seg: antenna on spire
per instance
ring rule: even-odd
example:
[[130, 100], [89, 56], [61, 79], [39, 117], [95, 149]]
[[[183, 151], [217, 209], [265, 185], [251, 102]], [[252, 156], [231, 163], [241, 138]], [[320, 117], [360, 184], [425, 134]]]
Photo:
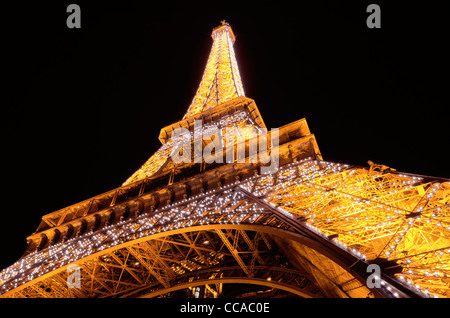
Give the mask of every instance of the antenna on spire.
[[211, 35], [214, 40], [215, 34], [225, 31], [229, 32], [233, 43], [235, 42], [235, 37], [230, 25], [226, 20], [222, 20], [220, 25], [218, 27], [214, 28]]

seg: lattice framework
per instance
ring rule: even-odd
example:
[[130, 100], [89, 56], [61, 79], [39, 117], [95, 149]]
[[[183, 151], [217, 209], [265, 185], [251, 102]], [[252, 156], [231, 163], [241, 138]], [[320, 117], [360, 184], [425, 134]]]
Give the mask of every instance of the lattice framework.
[[[239, 131], [235, 144], [256, 136], [265, 127], [255, 105], [245, 98], [233, 48], [234, 35], [228, 24], [224, 23], [213, 31], [213, 45], [201, 83], [188, 111], [178, 126], [187, 127], [189, 132], [176, 138], [168, 139], [169, 126], [160, 136], [163, 146], [118, 189], [79, 204], [45, 216], [38, 230], [43, 232], [41, 238], [32, 237], [29, 252], [17, 262], [0, 273], [0, 292], [3, 297], [148, 297], [179, 295], [179, 291], [204, 285], [205, 296], [215, 297], [221, 295], [224, 283], [258, 284], [270, 288], [272, 293], [279, 289], [305, 297], [362, 297], [372, 292], [365, 286], [366, 267], [374, 262], [382, 266], [382, 288], [372, 291], [376, 296], [389, 297], [421, 296], [450, 297], [450, 180], [401, 173], [388, 169], [377, 169], [346, 165], [323, 161], [305, 122], [292, 125], [299, 131], [285, 130], [285, 145], [280, 145], [284, 162], [275, 174], [259, 175], [260, 163], [254, 161], [255, 176], [240, 178], [248, 166], [232, 163], [229, 172], [236, 179], [235, 183], [219, 176], [212, 187], [192, 195], [186, 190], [182, 198], [172, 191], [182, 191], [183, 186], [162, 191], [168, 202], [159, 202], [157, 177], [164, 177], [168, 170], [182, 169], [171, 162], [170, 155], [184, 143], [193, 143], [194, 136], [220, 131], [222, 137], [208, 142], [223, 143], [228, 135]], [[281, 257], [276, 244], [300, 242], [302, 269], [294, 267], [290, 257]], [[65, 268], [75, 262], [82, 270], [82, 288], [67, 288]], [[334, 272], [331, 278], [313, 266], [324, 261]], [[201, 119], [204, 124], [197, 132], [192, 125], [193, 118]], [[297, 134], [298, 142], [292, 141], [289, 136]], [[331, 293], [327, 286], [333, 286], [337, 291]], [[329, 282], [320, 284], [318, 277]], [[146, 207], [145, 200], [155, 205]], [[199, 179], [207, 178], [199, 171]], [[313, 151], [315, 156], [306, 158]]]
[[[298, 215], [304, 227], [330, 241], [343, 252], [350, 253], [363, 262], [369, 262], [381, 256], [397, 263], [401, 271], [396, 278], [424, 295], [446, 297], [448, 291], [450, 247], [449, 234], [449, 182], [428, 181], [416, 176], [393, 173], [369, 173], [368, 169], [310, 159], [284, 166], [277, 174], [258, 176], [179, 201], [159, 210], [106, 227], [102, 231], [92, 232], [53, 246], [47, 250], [30, 254], [1, 274], [2, 288], [14, 288], [34, 279], [35, 274], [56, 272], [45, 280], [50, 286], [54, 282], [62, 282], [65, 274], [56, 270], [74, 262], [82, 262], [84, 271], [92, 276], [91, 288], [84, 296], [110, 296], [127, 292], [135, 288], [147, 288], [152, 277], [155, 288], [171, 288], [179, 275], [183, 275], [188, 271], [207, 271], [217, 265], [222, 268], [227, 257], [242, 269], [242, 276], [253, 277], [257, 266], [265, 265], [262, 255], [271, 251], [266, 234], [256, 232], [249, 235], [247, 230], [235, 230], [226, 226], [257, 225], [281, 230], [296, 231], [280, 215], [292, 220]], [[95, 269], [99, 260], [104, 263], [104, 259], [115, 259], [120, 272], [102, 280]], [[21, 295], [32, 296], [38, 285], [43, 283], [37, 282], [19, 291]], [[178, 255], [194, 255], [192, 259], [175, 257], [175, 249], [180, 253], [182, 244], [189, 246], [189, 251]], [[122, 277], [132, 278], [142, 284], [122, 283]], [[70, 296], [74, 292], [67, 288], [58, 295]], [[137, 270], [132, 264], [140, 265], [139, 279], [134, 276]], [[265, 204], [275, 207], [279, 213], [275, 215]], [[161, 247], [168, 242], [176, 245], [169, 248]], [[207, 247], [198, 242], [216, 242]], [[220, 225], [209, 231], [203, 229], [213, 225]], [[161, 263], [161, 259], [170, 260], [170, 264]], [[191, 233], [171, 234], [181, 230]], [[162, 257], [158, 256], [163, 249], [166, 254]], [[105, 288], [100, 292], [100, 280]], [[200, 245], [193, 248], [192, 241]], [[184, 243], [176, 244], [181, 237]], [[105, 284], [109, 280], [113, 286]], [[121, 261], [117, 260], [119, 253]]]

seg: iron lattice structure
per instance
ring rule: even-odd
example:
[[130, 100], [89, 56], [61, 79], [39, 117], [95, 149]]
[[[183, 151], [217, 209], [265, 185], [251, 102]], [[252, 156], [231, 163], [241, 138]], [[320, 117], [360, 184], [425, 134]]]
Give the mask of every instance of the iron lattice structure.
[[[385, 166], [372, 164], [368, 167], [344, 165], [323, 160], [315, 139], [304, 118], [279, 128], [277, 144], [272, 142], [272, 134], [266, 134], [270, 152], [279, 151], [279, 169], [271, 174], [262, 174], [263, 162], [248, 159], [245, 163], [234, 160], [208, 164], [203, 161], [175, 164], [170, 155], [186, 142], [198, 147], [219, 146], [234, 129], [240, 132], [233, 140], [233, 150], [241, 150], [248, 157], [251, 138], [256, 138], [265, 126], [254, 100], [245, 97], [233, 48], [234, 34], [226, 22], [212, 31], [213, 45], [199, 89], [182, 121], [161, 129], [160, 139], [163, 145], [147, 162], [120, 187], [44, 216], [36, 232], [27, 238], [28, 248], [21, 259], [0, 273], [0, 292], [2, 297], [187, 297], [253, 296], [350, 297], [450, 297], [450, 180], [398, 172]], [[67, 267], [75, 263], [81, 268], [81, 287], [69, 289]], [[366, 283], [371, 273], [366, 270], [371, 263], [381, 267], [380, 287], [370, 289]], [[223, 132], [220, 138], [203, 139], [200, 145], [194, 145], [194, 137], [210, 131]], [[176, 127], [184, 127], [190, 132], [176, 138], [169, 138]], [[202, 127], [195, 126], [195, 120], [202, 120]]]

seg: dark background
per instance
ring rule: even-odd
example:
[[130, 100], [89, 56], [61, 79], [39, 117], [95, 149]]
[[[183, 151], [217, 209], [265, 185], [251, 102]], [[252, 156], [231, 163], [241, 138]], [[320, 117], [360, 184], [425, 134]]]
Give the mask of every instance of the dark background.
[[[190, 104], [200, 82], [212, 43], [211, 32], [224, 19], [230, 23], [236, 36], [235, 50], [246, 96], [254, 99], [269, 129], [281, 126], [304, 117], [315, 135], [325, 160], [366, 166], [369, 159], [407, 172], [450, 178], [447, 154], [449, 150], [448, 101], [448, 32], [446, 12], [436, 1], [423, 3], [377, 1], [314, 1], [196, 2], [105, 2], [72, 1], [22, 3], [2, 7], [2, 137], [1, 150], [3, 177], [0, 237], [0, 268], [10, 265], [23, 254], [27, 237], [36, 229], [43, 215], [117, 187], [145, 162], [160, 145], [158, 138], [160, 128], [181, 119]], [[366, 7], [372, 2], [381, 6], [381, 29], [368, 29]], [[81, 29], [68, 29], [66, 8], [72, 2], [81, 6]]]

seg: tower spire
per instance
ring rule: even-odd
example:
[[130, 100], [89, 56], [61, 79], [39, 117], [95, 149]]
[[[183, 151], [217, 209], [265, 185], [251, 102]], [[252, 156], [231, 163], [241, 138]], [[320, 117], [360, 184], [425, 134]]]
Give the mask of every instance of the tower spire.
[[[161, 130], [160, 139], [163, 145], [129, 178], [123, 184], [128, 184], [153, 175], [158, 172], [171, 167], [169, 158], [174, 151], [182, 142], [184, 138], [180, 137], [176, 140], [168, 138], [167, 132], [172, 132], [175, 127], [188, 127], [190, 121], [191, 125], [195, 117], [202, 116], [201, 113], [220, 105], [220, 106], [239, 97], [246, 98], [244, 92], [233, 47], [235, 40], [235, 36], [229, 24], [225, 20], [221, 20], [221, 25], [213, 29], [211, 36], [213, 39], [213, 44], [201, 82], [193, 100], [187, 112], [181, 121]], [[251, 114], [252, 119], [243, 119], [235, 118], [234, 126], [239, 125], [243, 127], [247, 127], [248, 133], [255, 132], [255, 124], [259, 127], [266, 127], [255, 105], [252, 105]]]
[[[27, 238], [28, 245], [24, 256], [0, 273], [0, 297], [83, 297], [181, 297], [191, 295], [193, 288], [202, 287], [204, 297], [223, 296], [222, 285], [227, 283], [260, 285], [254, 292], [265, 291], [271, 286], [279, 297], [289, 297], [289, 293], [302, 297], [430, 297], [449, 297], [450, 243], [450, 179], [405, 174], [370, 162], [371, 168], [323, 161], [316, 141], [304, 118], [268, 132], [254, 100], [238, 94], [243, 93], [232, 51], [233, 33], [224, 20], [221, 26], [213, 30], [213, 49], [199, 90], [185, 118], [161, 129], [159, 138], [163, 145], [124, 185], [91, 198], [45, 215], [34, 233]], [[236, 298], [248, 293], [248, 288], [236, 289]], [[179, 160], [179, 154], [187, 160]]]
[[187, 118], [240, 96], [245, 96], [233, 46], [235, 41], [235, 37], [231, 27], [224, 19], [219, 27], [214, 28], [211, 35], [213, 39], [213, 43], [203, 76], [194, 98], [187, 112], [183, 118]]

